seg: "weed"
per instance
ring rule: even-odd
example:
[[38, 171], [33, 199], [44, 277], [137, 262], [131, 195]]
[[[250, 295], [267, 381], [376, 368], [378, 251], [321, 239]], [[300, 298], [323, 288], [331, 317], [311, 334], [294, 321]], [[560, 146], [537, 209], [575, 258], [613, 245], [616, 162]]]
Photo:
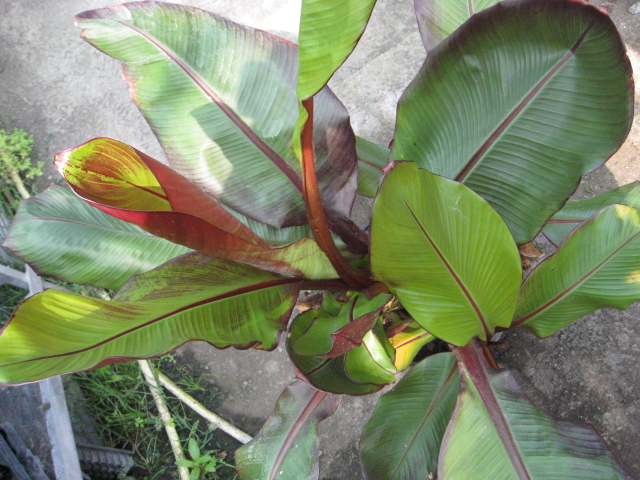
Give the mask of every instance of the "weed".
[[24, 180], [29, 181], [41, 174], [44, 164], [40, 160], [34, 167], [30, 156], [34, 140], [32, 135], [21, 129], [15, 129], [10, 133], [4, 129], [0, 129], [0, 177], [2, 184], [3, 195], [0, 200], [7, 213], [15, 214], [20, 199], [28, 197], [32, 192], [29, 184], [25, 185]]
[[[163, 426], [148, 388], [136, 363], [113, 364], [96, 370], [73, 375], [86, 399], [85, 406], [96, 422], [103, 442], [108, 446], [133, 450], [135, 465], [131, 475], [140, 480], [161, 480], [174, 478], [175, 462], [169, 443], [162, 431]], [[226, 453], [216, 451], [216, 444], [213, 438], [213, 431], [192, 412], [184, 407], [180, 401], [167, 397], [167, 404], [181, 439], [193, 441], [204, 453], [205, 459], [200, 461], [211, 467], [207, 474], [202, 466], [198, 479], [235, 479], [233, 467], [222, 461]], [[193, 374], [187, 366], [178, 366], [173, 355], [169, 355], [155, 361], [162, 369], [180, 377], [177, 381], [189, 394], [206, 391], [201, 378]]]

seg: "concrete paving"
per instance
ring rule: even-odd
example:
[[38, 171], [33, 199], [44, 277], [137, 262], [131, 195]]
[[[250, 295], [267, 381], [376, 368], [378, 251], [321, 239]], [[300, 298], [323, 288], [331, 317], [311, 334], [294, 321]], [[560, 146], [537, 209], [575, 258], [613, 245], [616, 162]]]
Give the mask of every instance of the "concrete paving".
[[[72, 16], [82, 11], [118, 3], [104, 0], [0, 0], [0, 128], [25, 128], [36, 135], [35, 157], [48, 163], [56, 153], [98, 136], [109, 136], [131, 144], [159, 159], [163, 155], [145, 122], [131, 102], [117, 63], [80, 40]], [[640, 478], [640, 371], [637, 367], [640, 356], [640, 309], [637, 305], [624, 312], [604, 310], [580, 320], [553, 337], [541, 341], [521, 331], [507, 335], [508, 344], [499, 355], [502, 363], [513, 370], [522, 387], [543, 409], [561, 418], [594, 424], [635, 475]], [[425, 56], [409, 0], [380, 0], [368, 29], [356, 51], [331, 81], [331, 86], [350, 111], [354, 128], [360, 136], [385, 144], [392, 138], [396, 103], [407, 83], [413, 78]], [[180, 349], [180, 359], [199, 364], [219, 394], [219, 413], [254, 435], [269, 414], [281, 390], [292, 380], [294, 372], [281, 348], [272, 353], [219, 350], [195, 342]], [[358, 435], [377, 397], [345, 397], [338, 413], [322, 424], [321, 455], [322, 480], [360, 480], [357, 452]], [[236, 21], [269, 30], [291, 39], [295, 37], [299, 7], [297, 0], [192, 0], [186, 2], [224, 15]], [[579, 195], [587, 196], [640, 178], [640, 128], [637, 121], [630, 139], [606, 167], [591, 175], [583, 184]], [[605, 4], [619, 26], [637, 66], [640, 45], [640, 16], [627, 13], [633, 0], [616, 0]], [[58, 176], [49, 168], [41, 183], [45, 185]]]

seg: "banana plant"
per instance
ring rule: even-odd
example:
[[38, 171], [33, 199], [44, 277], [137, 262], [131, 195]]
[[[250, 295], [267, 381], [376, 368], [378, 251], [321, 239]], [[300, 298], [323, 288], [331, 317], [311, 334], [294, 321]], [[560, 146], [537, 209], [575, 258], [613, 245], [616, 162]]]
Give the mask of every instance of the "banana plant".
[[[68, 186], [54, 186], [22, 204], [4, 243], [41, 274], [118, 291], [110, 301], [48, 290], [22, 302], [0, 334], [0, 385], [12, 385], [129, 360], [159, 356], [191, 340], [204, 340], [216, 347], [273, 349], [283, 340], [298, 376], [282, 394], [271, 417], [254, 440], [235, 454], [242, 480], [318, 479], [318, 424], [337, 409], [341, 395], [365, 395], [393, 386], [380, 400], [363, 431], [360, 448], [364, 475], [371, 480], [460, 479], [631, 479], [593, 429], [553, 419], [531, 403], [491, 352], [494, 333], [521, 327], [543, 338], [603, 306], [623, 309], [640, 299], [640, 187], [634, 183], [590, 200], [567, 203], [583, 175], [601, 166], [627, 138], [633, 114], [633, 76], [621, 37], [604, 11], [579, 0], [414, 0], [418, 24], [428, 56], [400, 99], [393, 142], [389, 148], [355, 136], [346, 109], [326, 84], [356, 46], [367, 24], [376, 0], [303, 0], [298, 46], [266, 32], [243, 26], [195, 7], [141, 1], [82, 13], [75, 18], [84, 40], [120, 62], [133, 99], [165, 150], [166, 164], [114, 139], [97, 138], [55, 156], [55, 164]], [[518, 247], [532, 242], [542, 231], [558, 249], [524, 276]], [[374, 198], [370, 229], [351, 221], [351, 210], [357, 194]], [[322, 299], [290, 321], [300, 290], [324, 290]], [[444, 340], [451, 350], [413, 362], [423, 345]]]

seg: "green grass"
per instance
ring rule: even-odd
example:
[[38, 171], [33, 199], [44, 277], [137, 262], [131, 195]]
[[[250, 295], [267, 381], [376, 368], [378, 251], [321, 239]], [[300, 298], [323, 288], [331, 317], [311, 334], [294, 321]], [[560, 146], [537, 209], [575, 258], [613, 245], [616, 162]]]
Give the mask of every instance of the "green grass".
[[0, 287], [0, 329], [8, 321], [17, 305], [24, 299], [28, 292], [22, 288], [16, 287], [10, 284], [2, 284]]
[[[154, 403], [136, 362], [116, 364], [92, 371], [75, 374], [74, 378], [86, 399], [85, 407], [96, 422], [104, 444], [111, 447], [134, 450], [135, 468], [128, 474], [139, 480], [160, 480], [177, 478], [175, 460]], [[190, 438], [196, 442], [203, 454], [209, 454], [217, 461], [218, 467], [214, 473], [208, 473], [199, 480], [210, 479], [230, 480], [236, 478], [234, 467], [223, 461], [226, 453], [217, 451], [213, 435], [214, 430], [206, 422], [175, 398], [164, 396], [186, 453]], [[152, 362], [168, 375], [172, 376], [182, 389], [194, 397], [206, 392], [200, 377], [194, 376], [188, 366], [178, 366], [173, 355], [169, 355]]]

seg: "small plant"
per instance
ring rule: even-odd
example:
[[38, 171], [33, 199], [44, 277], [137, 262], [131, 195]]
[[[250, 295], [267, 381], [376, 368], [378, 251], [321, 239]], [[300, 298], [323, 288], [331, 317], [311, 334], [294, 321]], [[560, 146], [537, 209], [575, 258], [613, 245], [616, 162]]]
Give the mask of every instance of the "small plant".
[[220, 467], [222, 465], [228, 466], [213, 452], [202, 454], [197, 442], [192, 438], [190, 438], [188, 444], [188, 450], [191, 460], [186, 459], [175, 462], [179, 466], [187, 467], [191, 469], [190, 476], [190, 480], [203, 480], [207, 478], [207, 474], [216, 472]]
[[[68, 281], [118, 290], [111, 302], [48, 290], [22, 303], [0, 335], [0, 383], [13, 384], [132, 359], [161, 355], [192, 339], [204, 340], [217, 347], [275, 349], [282, 333], [299, 378], [283, 392], [272, 415], [256, 438], [235, 453], [241, 479], [318, 479], [317, 428], [338, 406], [342, 394], [361, 395], [379, 391], [412, 363], [421, 347], [440, 338], [452, 351], [428, 356], [382, 397], [363, 433], [360, 452], [366, 477], [375, 480], [458, 479], [629, 479], [593, 429], [554, 420], [527, 401], [508, 371], [500, 369], [491, 352], [493, 333], [523, 327], [544, 338], [592, 311], [608, 306], [623, 308], [640, 299], [640, 191], [635, 183], [584, 202], [567, 202], [583, 176], [614, 154], [629, 132], [633, 111], [632, 70], [617, 30], [602, 10], [576, 0], [513, 0], [491, 6], [492, 1], [414, 0], [428, 57], [399, 101], [394, 139], [389, 148], [355, 137], [345, 108], [325, 84], [356, 46], [374, 6], [375, 0], [303, 0], [299, 46], [195, 8], [154, 2], [140, 2], [82, 13], [76, 19], [85, 40], [120, 61], [133, 98], [165, 149], [169, 167], [114, 139], [98, 138], [56, 156], [55, 164], [71, 188], [55, 186], [22, 204], [5, 244], [39, 270]], [[543, 231], [559, 248], [524, 279], [520, 254]], [[349, 219], [356, 192], [375, 198], [369, 232]], [[324, 290], [318, 301], [288, 322], [301, 290]]]
[[23, 180], [30, 180], [41, 174], [44, 163], [40, 161], [34, 166], [30, 156], [34, 140], [32, 135], [21, 129], [15, 129], [10, 133], [4, 129], [0, 129], [0, 175], [3, 185], [4, 204], [8, 209], [7, 213], [12, 215], [17, 207], [21, 198], [28, 198], [31, 194]]

